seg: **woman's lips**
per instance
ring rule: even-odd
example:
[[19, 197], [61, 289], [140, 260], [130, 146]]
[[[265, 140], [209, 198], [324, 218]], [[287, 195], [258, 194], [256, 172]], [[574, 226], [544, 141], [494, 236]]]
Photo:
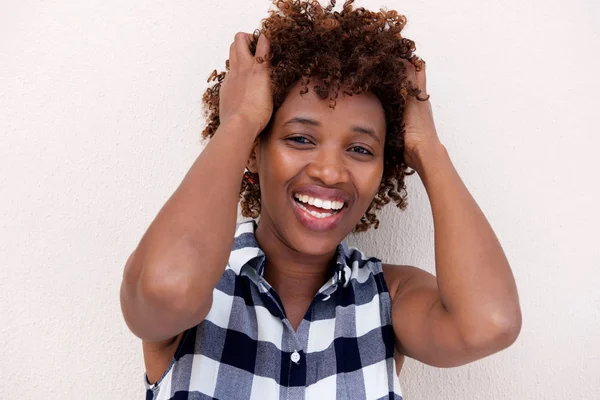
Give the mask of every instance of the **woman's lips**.
[[[321, 218], [311, 215], [308, 211], [304, 210], [298, 202], [292, 197], [291, 200], [293, 204], [293, 210], [301, 224], [309, 230], [321, 232], [334, 229], [342, 218], [346, 211], [346, 205], [338, 212], [332, 214], [332, 215]], [[322, 213], [331, 213], [333, 210], [322, 210]]]

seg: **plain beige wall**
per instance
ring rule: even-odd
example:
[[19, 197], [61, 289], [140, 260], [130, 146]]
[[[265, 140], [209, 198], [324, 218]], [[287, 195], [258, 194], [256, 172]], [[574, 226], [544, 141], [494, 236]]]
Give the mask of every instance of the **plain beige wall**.
[[[253, 31], [271, 4], [268, 0], [236, 1], [49, 1], [4, 0], [0, 2], [0, 338], [2, 344], [0, 392], [2, 399], [143, 399], [141, 342], [128, 331], [121, 316], [118, 296], [123, 264], [150, 223], [201, 150], [199, 136], [204, 124], [200, 108], [207, 77], [214, 68], [222, 69], [235, 31]], [[492, 224], [512, 265], [520, 291], [525, 324], [518, 341], [508, 350], [461, 368], [439, 370], [408, 360], [400, 382], [408, 400], [451, 399], [600, 399], [600, 255], [599, 166], [600, 6], [596, 0], [408, 1], [363, 1], [357, 5], [375, 9], [385, 5], [408, 16], [407, 36], [417, 42], [418, 52], [428, 63], [428, 83], [439, 133], [460, 175]], [[409, 208], [404, 214], [391, 207], [384, 212], [381, 229], [349, 239], [367, 253], [391, 262], [411, 264], [434, 271], [433, 227], [428, 201], [418, 176], [408, 178]]]

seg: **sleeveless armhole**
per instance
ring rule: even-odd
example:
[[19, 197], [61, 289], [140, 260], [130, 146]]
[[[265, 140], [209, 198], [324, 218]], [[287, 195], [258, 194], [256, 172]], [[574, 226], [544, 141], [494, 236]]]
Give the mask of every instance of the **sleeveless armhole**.
[[173, 357], [165, 370], [159, 379], [153, 384], [150, 383], [146, 372], [144, 372], [144, 378], [145, 384], [147, 389], [154, 391], [160, 386], [164, 379], [169, 373], [172, 369], [176, 361], [177, 361], [190, 333], [194, 330], [195, 332], [195, 327], [187, 329], [183, 334], [182, 338], [178, 345]]

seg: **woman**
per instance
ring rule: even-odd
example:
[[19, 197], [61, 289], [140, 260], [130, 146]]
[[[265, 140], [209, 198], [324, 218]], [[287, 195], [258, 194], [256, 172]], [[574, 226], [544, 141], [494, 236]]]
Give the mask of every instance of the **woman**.
[[[486, 219], [458, 175], [436, 133], [426, 87], [424, 62], [414, 55], [415, 43], [400, 34], [407, 20], [395, 11], [373, 12], [352, 8], [352, 1], [346, 1], [341, 12], [333, 12], [335, 1], [324, 9], [315, 1], [275, 1], [276, 8], [255, 34], [236, 33], [224, 73], [210, 75], [217, 83], [204, 94], [209, 123], [202, 135], [211, 140], [148, 229], [126, 264], [121, 292], [122, 313], [131, 331], [143, 340], [148, 399], [206, 398], [357, 398], [402, 398], [397, 376], [405, 355], [437, 367], [458, 366], [484, 357], [513, 344], [520, 330], [521, 314], [515, 282], [503, 250]], [[393, 200], [400, 209], [407, 207], [404, 177], [416, 171], [421, 177], [431, 204], [435, 229], [436, 277], [413, 266], [384, 264], [341, 242], [349, 233], [379, 226], [375, 211]], [[240, 196], [243, 215], [259, 219], [236, 225], [236, 212]]]

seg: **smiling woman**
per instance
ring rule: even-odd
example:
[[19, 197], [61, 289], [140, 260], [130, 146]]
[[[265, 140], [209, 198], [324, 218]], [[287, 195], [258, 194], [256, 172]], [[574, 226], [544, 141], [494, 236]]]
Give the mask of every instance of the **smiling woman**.
[[[386, 134], [385, 114], [379, 98], [370, 92], [353, 95], [344, 94], [337, 99], [335, 108], [329, 107], [329, 103], [319, 98], [313, 90], [301, 95], [301, 83], [290, 87], [288, 96], [274, 114], [267, 128], [257, 137], [249, 158], [248, 169], [260, 178], [261, 221], [256, 233], [260, 243], [271, 242], [274, 231], [285, 240], [287, 245], [303, 254], [327, 254], [355, 228], [357, 221], [361, 220], [379, 190], [384, 168], [384, 146]], [[336, 213], [330, 212], [332, 201], [344, 206]], [[318, 85], [312, 77], [307, 89], [313, 89]], [[293, 200], [298, 195], [306, 196], [306, 202]]]
[[[395, 11], [372, 12], [345, 2], [341, 12], [334, 12], [334, 0], [325, 9], [316, 1], [281, 0], [256, 34], [238, 33], [232, 42], [225, 72], [210, 74], [217, 82], [204, 94], [208, 123], [202, 135], [210, 140], [176, 191], [159, 212], [125, 266], [121, 294], [122, 312], [129, 327], [143, 342], [147, 399], [209, 398], [232, 399], [329, 399], [403, 399], [398, 378], [405, 355], [438, 367], [460, 366], [508, 347], [520, 333], [521, 317], [515, 282], [504, 253], [486, 219], [460, 179], [438, 137], [426, 91], [424, 63], [414, 55], [415, 43], [400, 34], [407, 20]], [[392, 200], [400, 209], [406, 208], [405, 176], [417, 171], [429, 195], [435, 227], [436, 277], [413, 266], [385, 264], [343, 243], [347, 235], [380, 224], [374, 212]], [[244, 216], [261, 219], [235, 224], [239, 199]]]
[[[367, 116], [363, 110], [353, 115], [366, 121], [375, 113], [383, 116], [384, 124], [377, 136], [373, 129], [357, 125], [349, 127], [352, 131], [369, 133], [384, 143], [384, 167], [381, 183], [367, 210], [356, 226], [356, 231], [365, 231], [371, 226], [378, 227], [379, 221], [374, 213], [392, 200], [402, 210], [407, 207], [404, 177], [413, 174], [404, 161], [403, 153], [404, 145], [402, 119], [408, 98], [417, 98], [422, 90], [416, 86], [414, 71], [424, 68], [424, 62], [414, 54], [416, 47], [414, 41], [400, 35], [408, 20], [395, 10], [374, 12], [362, 8], [352, 9], [353, 0], [345, 3], [341, 12], [333, 12], [335, 1], [324, 9], [317, 1], [274, 1], [278, 8], [263, 23], [262, 30], [247, 38], [251, 51], [255, 52], [258, 36], [262, 31], [272, 44], [268, 55], [271, 67], [270, 73], [274, 112], [290, 101], [295, 101], [296, 95], [311, 92], [316, 98], [326, 100], [318, 104], [335, 110], [341, 95], [362, 95], [378, 105]], [[219, 109], [221, 83], [227, 73], [214, 71], [209, 79], [219, 81], [203, 95], [209, 121], [202, 135], [206, 138], [213, 136], [222, 119]], [[260, 212], [260, 193], [250, 184], [242, 183], [242, 211], [244, 216], [256, 218]], [[304, 121], [304, 126], [320, 127], [321, 122], [310, 118], [294, 116], [288, 123]]]

